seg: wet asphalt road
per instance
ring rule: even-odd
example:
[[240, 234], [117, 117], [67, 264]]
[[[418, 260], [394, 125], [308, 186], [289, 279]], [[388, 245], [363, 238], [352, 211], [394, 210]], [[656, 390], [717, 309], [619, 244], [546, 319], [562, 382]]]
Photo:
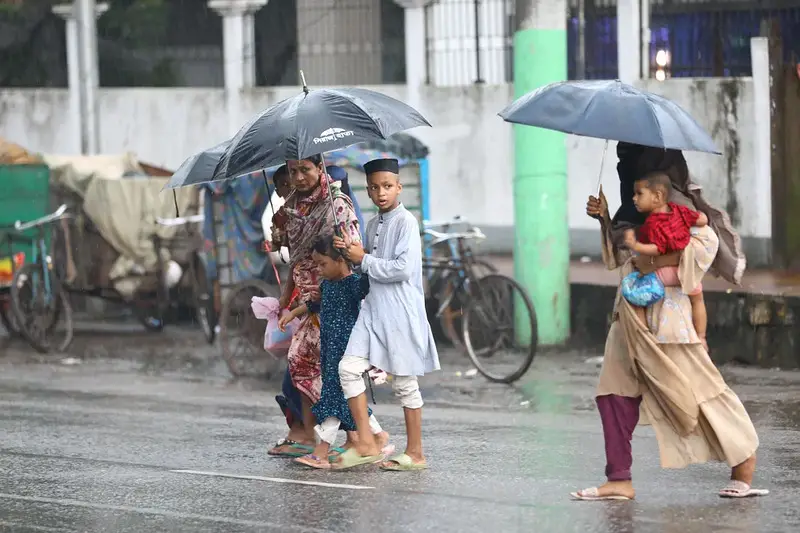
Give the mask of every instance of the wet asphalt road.
[[[468, 368], [456, 355], [444, 356], [446, 369], [423, 381], [425, 438], [430, 471], [415, 473], [384, 473], [372, 468], [348, 472], [316, 472], [266, 455], [267, 445], [284, 434], [285, 426], [269, 384], [230, 382], [215, 350], [194, 341], [195, 335], [175, 330], [156, 338], [133, 334], [78, 338], [70, 355], [84, 359], [80, 364], [64, 364], [63, 356], [37, 357], [18, 343], [0, 342], [0, 531], [21, 532], [396, 532], [659, 532], [800, 532], [800, 457], [800, 373], [730, 368], [724, 372], [751, 411], [762, 441], [757, 485], [773, 490], [767, 498], [740, 501], [722, 500], [715, 495], [729, 473], [722, 464], [708, 464], [674, 472], [659, 469], [656, 442], [649, 428], [639, 428], [634, 439], [637, 502], [571, 502], [568, 492], [602, 482], [604, 459], [601, 427], [591, 399], [598, 366], [584, 362], [588, 354], [550, 353], [539, 356], [523, 385], [510, 388], [454, 375]], [[402, 412], [380, 388], [375, 412], [401, 447]]]

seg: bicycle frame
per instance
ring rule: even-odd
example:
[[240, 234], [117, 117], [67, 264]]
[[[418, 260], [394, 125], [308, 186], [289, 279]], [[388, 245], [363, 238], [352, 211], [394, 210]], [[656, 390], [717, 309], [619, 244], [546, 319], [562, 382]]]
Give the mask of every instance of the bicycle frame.
[[[475, 274], [472, 265], [472, 260], [473, 256], [471, 248], [468, 246], [466, 237], [460, 237], [447, 240], [447, 242], [453, 253], [453, 258], [446, 261], [436, 262], [429, 259], [423, 259], [423, 268], [427, 268], [435, 271], [443, 271], [447, 273], [445, 280], [446, 283], [450, 284], [452, 289], [447, 296], [440, 304], [435, 316], [440, 317], [450, 305], [455, 297], [461, 289], [468, 290], [470, 280], [475, 279]], [[452, 278], [456, 278], [455, 282]]]
[[[31, 264], [40, 266], [42, 274], [42, 281], [44, 285], [44, 302], [49, 305], [52, 301], [53, 297], [53, 283], [51, 279], [51, 270], [52, 260], [48, 252], [45, 235], [45, 227], [52, 223], [69, 217], [66, 204], [62, 205], [54, 212], [41, 218], [25, 223], [18, 221], [14, 224], [14, 228], [21, 237], [25, 239], [29, 239], [31, 243]], [[34, 298], [38, 297], [38, 286], [39, 280], [31, 279], [31, 286]], [[22, 233], [29, 230], [36, 230], [36, 236], [32, 238], [25, 237]]]
[[[44, 231], [44, 226], [41, 225], [36, 227], [37, 235], [33, 240], [31, 251], [32, 255], [31, 259], [31, 263], [39, 266], [42, 274], [42, 281], [44, 285], [44, 302], [47, 306], [52, 302], [53, 296], [53, 289], [50, 269], [51, 259], [48, 253]], [[39, 280], [31, 279], [31, 286], [33, 293], [32, 295], [35, 299], [38, 295], [38, 288]]]

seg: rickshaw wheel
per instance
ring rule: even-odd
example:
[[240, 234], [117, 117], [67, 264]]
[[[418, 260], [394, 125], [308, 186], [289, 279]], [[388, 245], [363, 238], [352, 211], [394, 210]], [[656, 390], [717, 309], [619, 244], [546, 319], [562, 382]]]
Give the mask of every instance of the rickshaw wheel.
[[216, 338], [217, 316], [214, 299], [214, 292], [207, 274], [205, 263], [199, 255], [195, 255], [193, 259], [192, 278], [191, 282], [192, 286], [193, 302], [195, 307], [195, 316], [203, 331], [206, 339], [209, 344], [213, 344]]
[[31, 263], [16, 271], [11, 287], [11, 309], [21, 334], [35, 350], [43, 354], [53, 351], [64, 352], [72, 342], [73, 336], [72, 309], [67, 294], [56, 277], [50, 278], [51, 286], [51, 300], [46, 300], [41, 289], [37, 290], [34, 286], [42, 286], [43, 275], [39, 264]]
[[0, 322], [10, 337], [20, 337], [20, 332], [14, 319], [14, 317], [10, 307], [10, 302], [0, 301]]
[[233, 286], [224, 300], [219, 321], [219, 339], [223, 357], [232, 375], [238, 378], [247, 377], [268, 378], [282, 370], [281, 362], [264, 349], [264, 336], [266, 328], [266, 321], [255, 318], [251, 308], [252, 297], [280, 297], [280, 289], [277, 285], [273, 286], [261, 280], [255, 279], [239, 283]]

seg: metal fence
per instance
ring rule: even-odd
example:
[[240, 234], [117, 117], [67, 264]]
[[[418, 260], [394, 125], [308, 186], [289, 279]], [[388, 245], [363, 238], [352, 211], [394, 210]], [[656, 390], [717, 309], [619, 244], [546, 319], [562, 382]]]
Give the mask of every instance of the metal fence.
[[425, 7], [426, 23], [427, 80], [429, 84], [444, 86], [456, 86], [477, 83], [504, 83], [512, 80], [511, 38], [513, 31], [513, 0], [441, 0]]
[[[312, 71], [315, 85], [402, 83], [405, 79], [404, 26], [403, 8], [392, 0], [296, 0], [296, 39], [298, 43], [297, 54], [299, 65], [307, 75]], [[282, 2], [270, 2], [262, 11], [269, 9], [271, 4], [278, 4]], [[282, 19], [275, 19], [274, 23], [281, 25]]]

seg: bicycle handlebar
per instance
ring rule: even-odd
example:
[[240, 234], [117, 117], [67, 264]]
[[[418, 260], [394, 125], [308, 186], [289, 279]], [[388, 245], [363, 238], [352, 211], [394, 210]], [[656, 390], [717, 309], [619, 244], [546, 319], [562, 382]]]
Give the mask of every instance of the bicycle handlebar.
[[156, 220], [156, 223], [162, 226], [168, 227], [181, 226], [191, 223], [196, 223], [204, 221], [204, 215], [199, 214], [186, 217], [170, 218], [161, 218], [159, 216]]
[[67, 204], [62, 204], [55, 212], [35, 220], [24, 223], [19, 220], [16, 221], [14, 225], [15, 230], [20, 232], [47, 224], [63, 218], [66, 214], [67, 208]]
[[473, 227], [470, 231], [464, 232], [443, 233], [428, 229], [424, 230], [424, 234], [433, 237], [434, 241], [431, 245], [435, 245], [455, 239], [482, 240], [486, 238], [485, 234], [477, 227]]
[[423, 221], [423, 227], [426, 229], [439, 228], [457, 224], [464, 224], [468, 223], [468, 220], [460, 215], [457, 215], [452, 219], [448, 221]]

